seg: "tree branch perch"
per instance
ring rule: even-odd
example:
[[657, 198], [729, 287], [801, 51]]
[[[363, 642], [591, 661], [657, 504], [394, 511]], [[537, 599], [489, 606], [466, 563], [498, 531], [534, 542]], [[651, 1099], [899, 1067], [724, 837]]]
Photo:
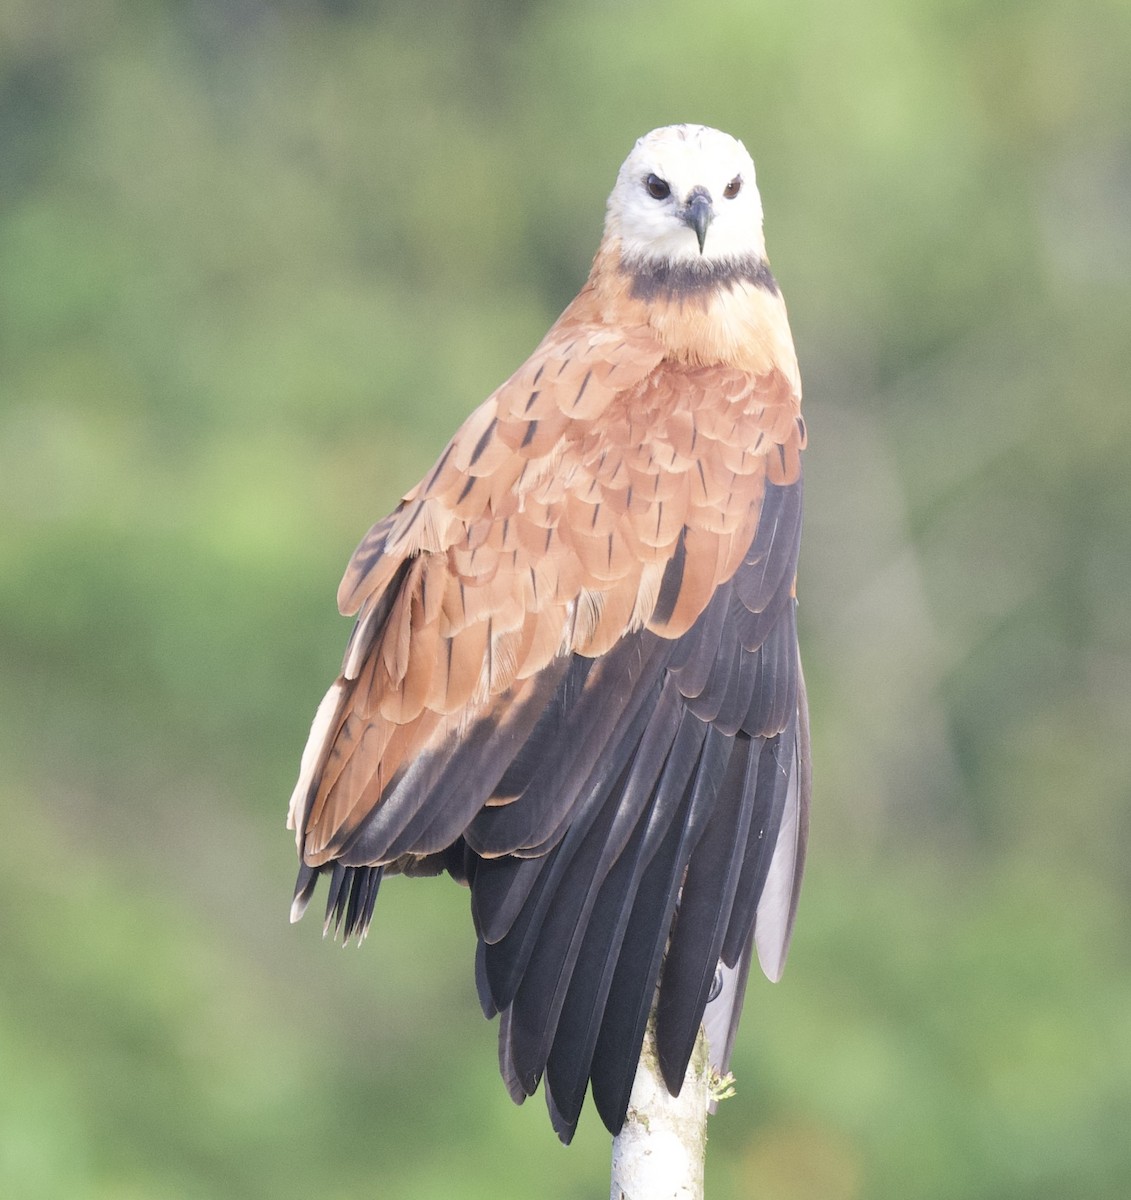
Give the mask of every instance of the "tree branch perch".
[[701, 1027], [679, 1097], [671, 1097], [661, 1075], [656, 1050], [653, 1013], [649, 1021], [624, 1126], [613, 1142], [610, 1200], [703, 1200], [710, 1076], [710, 1065], [705, 1034]]

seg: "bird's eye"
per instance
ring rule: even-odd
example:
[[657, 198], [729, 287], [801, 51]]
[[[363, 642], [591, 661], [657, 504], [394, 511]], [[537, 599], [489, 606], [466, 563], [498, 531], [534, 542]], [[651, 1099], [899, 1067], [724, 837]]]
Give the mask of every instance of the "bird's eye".
[[738, 194], [742, 185], [742, 180], [740, 176], [736, 176], [728, 183], [724, 189], [723, 194], [726, 199], [734, 199]]
[[649, 193], [654, 199], [661, 200], [667, 198], [671, 193], [670, 185], [664, 180], [654, 174], [650, 174], [645, 181], [645, 185]]

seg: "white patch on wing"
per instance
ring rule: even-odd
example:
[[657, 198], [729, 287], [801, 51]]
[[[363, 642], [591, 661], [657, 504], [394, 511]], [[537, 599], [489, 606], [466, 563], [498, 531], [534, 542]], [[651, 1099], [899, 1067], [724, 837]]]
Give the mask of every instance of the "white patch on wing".
[[654, 612], [661, 588], [666, 562], [648, 562], [643, 569], [634, 606], [627, 628], [634, 631], [643, 627]]
[[704, 1015], [703, 1024], [708, 1043], [709, 1060], [713, 1068], [720, 1074], [724, 1072], [730, 1057], [734, 1007], [742, 1001], [744, 991], [741, 966], [745, 958], [745, 954], [734, 967], [727, 967], [720, 958], [716, 970], [715, 984]]
[[374, 621], [379, 607], [370, 598], [356, 621], [351, 635], [342, 669], [343, 676], [347, 679], [355, 679], [358, 675], [371, 645]]
[[755, 929], [755, 945], [763, 972], [773, 982], [779, 981], [783, 973], [789, 942], [798, 846], [801, 766], [795, 758], [786, 796], [781, 824], [763, 891], [757, 907]]
[[566, 605], [561, 639], [558, 651], [558, 656], [569, 654], [573, 652], [577, 641], [577, 633], [579, 618], [579, 601], [575, 598]]
[[303, 836], [313, 779], [321, 764], [331, 729], [335, 726], [345, 694], [345, 683], [339, 679], [331, 687], [322, 700], [316, 712], [308, 739], [301, 758], [299, 776], [292, 794], [288, 811], [287, 828], [295, 830], [297, 846], [301, 857]]

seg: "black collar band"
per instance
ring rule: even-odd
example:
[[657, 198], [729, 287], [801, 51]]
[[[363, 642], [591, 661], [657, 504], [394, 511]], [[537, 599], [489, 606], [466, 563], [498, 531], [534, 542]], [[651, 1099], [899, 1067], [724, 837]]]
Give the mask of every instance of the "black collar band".
[[631, 277], [630, 295], [635, 299], [650, 301], [658, 299], [673, 300], [702, 296], [713, 291], [732, 289], [738, 282], [745, 282], [777, 295], [779, 290], [766, 260], [753, 255], [737, 258], [718, 260], [692, 259], [674, 263], [661, 260], [622, 260], [621, 269]]

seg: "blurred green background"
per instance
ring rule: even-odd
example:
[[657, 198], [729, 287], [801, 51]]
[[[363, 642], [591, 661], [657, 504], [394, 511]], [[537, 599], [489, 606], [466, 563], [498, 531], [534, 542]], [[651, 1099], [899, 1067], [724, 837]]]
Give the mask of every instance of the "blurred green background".
[[1124, 0], [978, 3], [973, 0], [648, 0], [521, 3], [516, 0], [94, 0], [0, 3], [0, 864], [0, 1196], [16, 1199], [603, 1196], [609, 1140], [590, 1109], [572, 1149], [557, 1146], [540, 1099], [514, 1109], [495, 1072], [495, 1031], [477, 1013], [466, 895], [447, 880], [391, 881], [361, 953], [321, 942], [318, 919], [287, 925], [295, 848], [282, 820], [307, 728], [349, 632], [332, 598], [355, 541], [424, 472], [462, 416], [522, 360], [585, 277], [617, 167], [639, 133], [679, 119], [715, 124], [743, 138], [759, 165], [771, 258], [790, 305], [812, 430], [800, 596], [817, 765], [812, 853], [790, 968], [780, 986], [752, 983], [735, 1063], [739, 1091], [712, 1122], [707, 1194], [773, 1200], [1082, 1200], [1131, 1196], [1131, 259], [1131, 6]]

